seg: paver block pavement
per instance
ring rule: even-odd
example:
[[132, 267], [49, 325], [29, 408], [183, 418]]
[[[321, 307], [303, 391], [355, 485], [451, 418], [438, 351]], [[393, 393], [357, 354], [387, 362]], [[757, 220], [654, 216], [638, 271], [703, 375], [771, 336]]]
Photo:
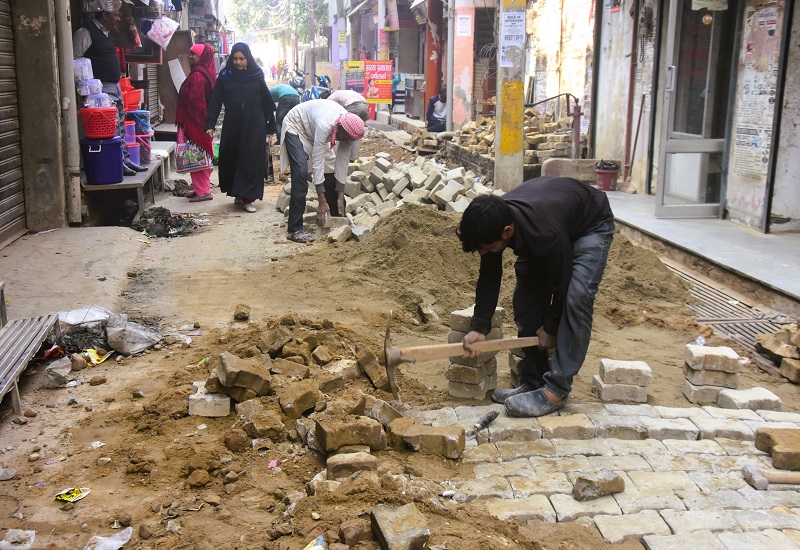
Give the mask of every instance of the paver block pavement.
[[504, 499], [513, 499], [513, 491], [507, 479], [503, 477], [494, 476], [492, 477], [467, 481], [459, 485], [453, 498], [459, 502], [470, 502], [477, 499], [499, 498]]
[[632, 454], [621, 456], [600, 456], [588, 457], [589, 462], [597, 471], [605, 469], [616, 471], [644, 471], [652, 469], [651, 465], [641, 456]]
[[596, 437], [601, 438], [612, 438], [630, 440], [642, 440], [647, 438], [647, 430], [643, 425], [639, 417], [633, 416], [616, 416], [589, 414], [590, 418], [595, 425]]
[[646, 362], [642, 361], [625, 361], [602, 358], [600, 361], [599, 375], [602, 381], [608, 384], [626, 384], [645, 387], [649, 385], [652, 380], [653, 375], [652, 370]]
[[762, 387], [756, 387], [745, 390], [737, 390], [727, 389], [720, 392], [717, 403], [720, 407], [728, 409], [749, 409], [754, 410], [758, 409], [780, 411], [782, 407], [782, 402], [780, 398], [772, 392]]
[[771, 529], [761, 532], [731, 533], [720, 533], [717, 535], [725, 550], [798, 550], [799, 546], [795, 545], [788, 536], [777, 530]]
[[531, 441], [517, 442], [498, 441], [496, 447], [502, 460], [506, 461], [513, 460], [517, 458], [525, 458], [537, 456], [555, 456], [556, 452], [555, 448], [551, 440], [545, 439]]
[[668, 453], [667, 449], [663, 442], [654, 439], [636, 440], [626, 440], [611, 438], [607, 438], [606, 441], [611, 447], [615, 455], [645, 454], [646, 453]]
[[714, 534], [707, 531], [700, 531], [688, 534], [670, 535], [665, 536], [657, 535], [648, 535], [643, 538], [643, 544], [646, 550], [685, 550], [694, 548], [705, 550], [726, 550], [726, 548]]
[[688, 418], [665, 419], [644, 417], [641, 421], [647, 432], [649, 438], [660, 440], [669, 439], [674, 439], [695, 440], [699, 438], [699, 430], [695, 424]]
[[687, 473], [682, 471], [666, 472], [641, 472], [634, 471], [626, 473], [639, 490], [650, 489], [677, 490], [694, 491], [698, 490], [697, 486]]
[[494, 477], [506, 477], [531, 475], [535, 472], [528, 458], [520, 458], [518, 459], [506, 462], [480, 464], [474, 467], [473, 471], [476, 478], [479, 479]]
[[749, 531], [755, 531], [767, 529], [787, 529], [800, 530], [800, 516], [787, 509], [778, 507], [768, 510], [747, 510], [732, 512], [733, 517], [742, 528]]
[[508, 480], [514, 492], [515, 498], [521, 498], [533, 495], [569, 494], [572, 490], [573, 485], [565, 473], [549, 473], [547, 474], [537, 474], [534, 476], [509, 476]]
[[595, 524], [605, 540], [612, 544], [618, 544], [628, 540], [634, 540], [641, 541], [646, 535], [671, 535], [670, 529], [656, 511], [646, 510], [638, 513], [621, 516], [599, 515], [594, 518]]
[[701, 346], [693, 344], [687, 344], [685, 348], [685, 353], [684, 358], [687, 365], [696, 370], [714, 370], [735, 373], [740, 371], [739, 355], [732, 348], [724, 346], [713, 347], [711, 346]]
[[670, 453], [678, 454], [697, 453], [704, 454], [727, 455], [725, 449], [714, 439], [703, 439], [698, 441], [676, 440], [664, 440], [663, 443]]
[[591, 439], [595, 437], [595, 425], [587, 415], [583, 414], [573, 414], [565, 416], [545, 416], [538, 419], [542, 429], [542, 436], [551, 439], [560, 438], [576, 440], [580, 440]]
[[743, 422], [739, 420], [729, 419], [720, 419], [696, 417], [691, 420], [695, 423], [700, 430], [700, 439], [714, 439], [722, 437], [724, 438], [744, 440], [753, 440], [755, 436], [754, 432]]
[[660, 515], [669, 526], [671, 530], [674, 534], [690, 533], [700, 531], [720, 532], [725, 531], [737, 531], [741, 530], [739, 525], [735, 520], [731, 513], [725, 511], [703, 510], [698, 511], [696, 510], [682, 511], [676, 510], [663, 510]]
[[613, 454], [611, 446], [603, 439], [576, 440], [564, 439], [552, 439], [557, 453], [561, 456], [569, 456], [578, 455], [587, 457], [592, 456], [609, 456]]
[[685, 506], [682, 500], [670, 489], [643, 489], [639, 490], [632, 486], [628, 486], [625, 491], [613, 495], [619, 506], [625, 514], [637, 513], [646, 510], [664, 510], [669, 509], [684, 510]]

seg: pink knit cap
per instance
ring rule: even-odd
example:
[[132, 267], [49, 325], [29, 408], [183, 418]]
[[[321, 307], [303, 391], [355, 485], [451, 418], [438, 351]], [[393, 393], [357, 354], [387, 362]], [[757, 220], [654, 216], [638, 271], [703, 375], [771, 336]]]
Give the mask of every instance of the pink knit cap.
[[196, 44], [190, 48], [190, 51], [195, 54], [199, 57], [203, 54], [205, 49], [205, 45], [203, 44]]

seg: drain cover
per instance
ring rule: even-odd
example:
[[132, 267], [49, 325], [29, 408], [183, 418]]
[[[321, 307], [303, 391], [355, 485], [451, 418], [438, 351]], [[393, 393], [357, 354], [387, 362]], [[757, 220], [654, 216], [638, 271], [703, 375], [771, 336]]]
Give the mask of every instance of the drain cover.
[[782, 324], [788, 324], [792, 320], [784, 315], [764, 312], [731, 296], [688, 274], [671, 265], [666, 265], [671, 271], [691, 284], [690, 294], [697, 300], [697, 304], [687, 304], [688, 308], [697, 313], [695, 318], [697, 322], [710, 327], [717, 333], [735, 340], [752, 352], [757, 353], [755, 349], [755, 335], [765, 333], [774, 333], [780, 330]]

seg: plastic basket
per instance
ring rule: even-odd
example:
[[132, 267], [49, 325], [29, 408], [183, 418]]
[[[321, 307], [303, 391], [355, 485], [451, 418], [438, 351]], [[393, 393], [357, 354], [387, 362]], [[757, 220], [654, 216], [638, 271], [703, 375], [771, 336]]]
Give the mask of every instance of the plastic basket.
[[82, 125], [86, 138], [91, 139], [105, 139], [113, 137], [117, 134], [117, 120], [118, 112], [116, 107], [102, 107], [100, 108], [85, 108], [78, 111], [81, 117]]
[[122, 91], [124, 105], [126, 111], [133, 111], [138, 109], [142, 101], [142, 97], [143, 93], [142, 89], [135, 89], [123, 92]]

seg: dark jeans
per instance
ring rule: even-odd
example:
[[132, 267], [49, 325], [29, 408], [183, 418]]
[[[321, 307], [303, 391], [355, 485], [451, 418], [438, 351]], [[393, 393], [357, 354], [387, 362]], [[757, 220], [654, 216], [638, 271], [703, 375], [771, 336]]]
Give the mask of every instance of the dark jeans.
[[[538, 386], [543, 385], [555, 395], [566, 396], [571, 392], [573, 378], [581, 368], [588, 349], [592, 328], [594, 300], [604, 271], [615, 228], [613, 220], [609, 220], [598, 229], [578, 239], [573, 245], [573, 263], [572, 274], [557, 333], [555, 353], [549, 360], [547, 351], [532, 347], [524, 348], [525, 356], [520, 366], [521, 378]], [[548, 292], [542, 290], [540, 271], [542, 266], [529, 259], [519, 258], [515, 265], [517, 283], [513, 298], [513, 305], [519, 337], [535, 336], [547, 315], [551, 297]]]
[[324, 183], [325, 197], [330, 209], [330, 215], [333, 217], [338, 217], [343, 215], [343, 213], [339, 213], [338, 206], [338, 193], [336, 190], [336, 179], [334, 173], [324, 173]]
[[298, 136], [287, 132], [285, 136], [285, 142], [291, 173], [291, 184], [288, 223], [288, 233], [291, 234], [303, 230], [303, 218], [308, 190], [308, 157]]
[[429, 121], [426, 130], [432, 133], [444, 132], [446, 129], [446, 122], [443, 120], [437, 120], [433, 121]]
[[277, 142], [280, 145], [282, 123], [285, 117], [292, 108], [300, 103], [300, 96], [285, 96], [279, 100], [279, 103], [276, 109]]

